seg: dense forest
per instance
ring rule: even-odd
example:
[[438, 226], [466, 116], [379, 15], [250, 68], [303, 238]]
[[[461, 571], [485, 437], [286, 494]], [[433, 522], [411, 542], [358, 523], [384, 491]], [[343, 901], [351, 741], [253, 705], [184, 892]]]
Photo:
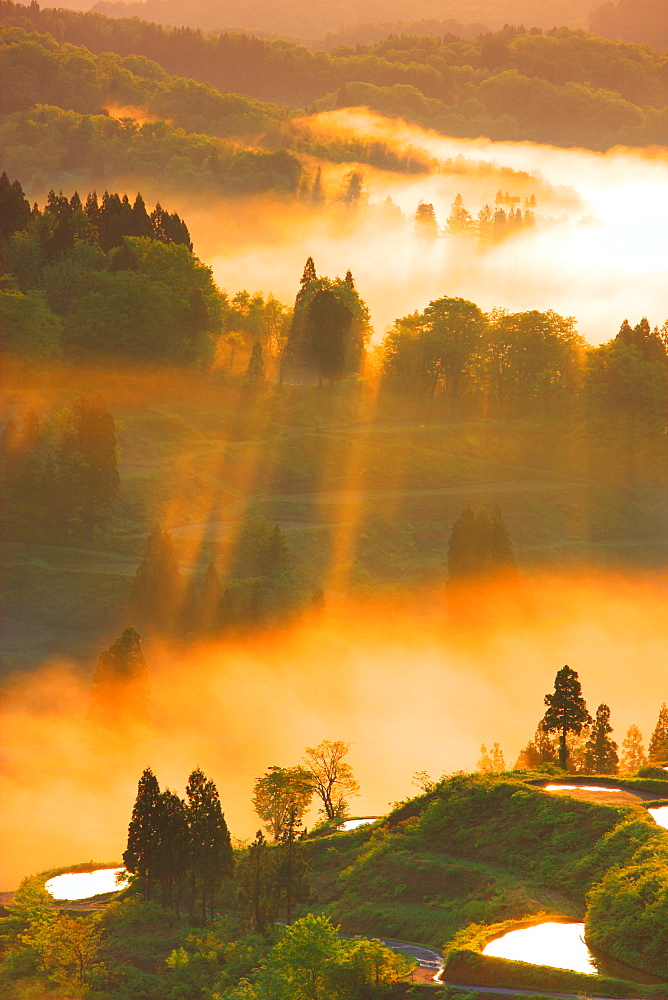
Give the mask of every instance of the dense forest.
[[[642, 146], [665, 141], [668, 96], [664, 57], [656, 50], [564, 28], [541, 30], [509, 27], [471, 39], [397, 34], [376, 43], [316, 52], [299, 45], [227, 33], [210, 37], [189, 28], [170, 30], [136, 20], [113, 21], [98, 14], [41, 11], [36, 3], [26, 8], [4, 0], [0, 12], [5, 30], [0, 63], [11, 83], [3, 104], [4, 146], [35, 144], [45, 130], [61, 140], [63, 110], [94, 118], [66, 116], [66, 123], [90, 134], [95, 156], [101, 156], [99, 146], [126, 145], [126, 158], [149, 159], [158, 142], [181, 162], [188, 159], [208, 169], [215, 150], [222, 178], [234, 191], [235, 169], [228, 164], [235, 151], [199, 137], [260, 136], [264, 147], [302, 149], [289, 128], [291, 113], [268, 102], [322, 110], [360, 105], [456, 136], [486, 135], [494, 139], [522, 139], [603, 150], [618, 143]], [[96, 118], [104, 107], [141, 107], [142, 114], [170, 121], [131, 128]], [[236, 166], [236, 171], [274, 176], [282, 168], [285, 188], [295, 188], [295, 167], [265, 159]], [[36, 117], [35, 105], [59, 106], [61, 115], [45, 109]], [[50, 32], [62, 47], [29, 31]], [[111, 163], [112, 169], [127, 168], [127, 162]], [[236, 151], [236, 160], [252, 155]]]
[[[243, 15], [234, 4], [201, 2], [187, 11], [164, 0], [149, 0], [149, 3], [98, 3], [94, 9], [111, 16], [137, 16], [165, 24], [186, 25], [212, 30], [226, 27], [256, 29], [295, 36], [320, 39], [326, 31], [336, 31], [343, 26], [356, 25], [362, 20], [359, 10], [350, 3], [308, 5], [304, 3], [268, 3], [264, 0], [245, 5]], [[483, 0], [476, 4], [473, 19], [470, 4], [464, 0], [450, 0], [446, 3], [437, 3], [432, 0], [422, 0], [408, 8], [402, 0], [375, 1], [362, 12], [364, 21], [412, 20], [430, 18], [453, 18], [461, 22], [480, 20], [490, 27], [498, 29], [506, 23], [522, 23], [532, 26], [550, 27], [557, 23], [584, 28], [588, 13], [596, 4], [595, 0], [549, 0], [541, 4], [533, 0]]]

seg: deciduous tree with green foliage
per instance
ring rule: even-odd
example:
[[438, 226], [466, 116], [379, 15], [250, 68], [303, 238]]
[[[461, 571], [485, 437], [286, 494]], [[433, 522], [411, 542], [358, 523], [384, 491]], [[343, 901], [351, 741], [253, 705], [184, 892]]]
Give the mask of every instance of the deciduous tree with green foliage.
[[313, 797], [313, 778], [310, 770], [299, 765], [292, 768], [270, 767], [264, 775], [257, 779], [254, 786], [253, 803], [256, 812], [265, 824], [265, 828], [275, 841], [279, 841], [285, 832], [289, 820], [293, 824], [302, 819]]

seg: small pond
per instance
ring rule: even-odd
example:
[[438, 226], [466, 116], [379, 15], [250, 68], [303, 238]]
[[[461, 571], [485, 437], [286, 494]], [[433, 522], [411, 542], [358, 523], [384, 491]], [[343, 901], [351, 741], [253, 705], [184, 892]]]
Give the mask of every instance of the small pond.
[[379, 818], [377, 817], [354, 819], [345, 821], [338, 829], [346, 832], [357, 828], [363, 825], [373, 823]]
[[652, 816], [657, 824], [665, 828], [668, 828], [668, 806], [661, 806], [653, 808], [649, 808], [648, 811]]
[[607, 957], [592, 954], [584, 940], [584, 923], [545, 922], [541, 924], [515, 930], [491, 941], [485, 946], [482, 953], [486, 955], [589, 974], [608, 975], [642, 984], [658, 984], [664, 981], [650, 974], [630, 968]]
[[489, 942], [483, 950], [483, 954], [538, 965], [542, 965], [584, 973], [596, 974], [597, 970], [593, 957], [584, 941], [584, 923], [569, 923], [547, 922], [533, 926], [511, 931]]
[[619, 788], [592, 785], [576, 784], [552, 784], [544, 786], [543, 791], [580, 790], [595, 792], [618, 793], [623, 790]]
[[122, 867], [108, 868], [85, 873], [68, 873], [54, 877], [45, 883], [46, 888], [56, 900], [66, 900], [70, 901], [86, 899], [101, 894], [117, 891], [125, 886], [127, 879], [118, 885], [115, 878], [127, 870]]

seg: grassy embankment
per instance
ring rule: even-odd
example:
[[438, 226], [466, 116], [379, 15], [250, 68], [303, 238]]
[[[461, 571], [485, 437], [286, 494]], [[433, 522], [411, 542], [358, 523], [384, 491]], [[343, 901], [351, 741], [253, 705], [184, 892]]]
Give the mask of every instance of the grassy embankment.
[[[668, 986], [641, 987], [610, 977], [593, 977], [480, 956], [485, 942], [509, 929], [548, 919], [585, 920], [588, 943], [603, 954], [654, 975], [668, 976], [665, 953], [660, 957], [668, 916], [664, 899], [668, 882], [668, 835], [650, 819], [643, 807], [630, 805], [616, 807], [545, 794], [513, 776], [499, 777], [470, 776], [454, 777], [435, 792], [411, 801], [371, 828], [308, 844], [319, 902], [346, 931], [388, 935], [445, 948], [447, 977], [455, 981], [611, 996], [668, 996]], [[647, 792], [668, 793], [668, 782], [630, 779], [622, 784]], [[634, 893], [634, 883], [640, 883], [642, 892]]]

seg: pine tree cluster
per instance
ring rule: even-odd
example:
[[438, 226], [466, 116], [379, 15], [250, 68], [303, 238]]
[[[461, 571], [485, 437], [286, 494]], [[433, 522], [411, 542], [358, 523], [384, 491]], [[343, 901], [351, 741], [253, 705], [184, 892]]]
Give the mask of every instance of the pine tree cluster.
[[186, 909], [192, 921], [197, 913], [204, 924], [214, 918], [216, 897], [224, 880], [232, 877], [234, 864], [231, 842], [216, 786], [199, 768], [192, 772], [188, 781], [185, 801], [168, 788], [161, 792], [156, 776], [146, 767], [139, 781], [138, 792], [129, 826], [127, 848], [123, 855], [123, 861], [128, 871], [135, 876], [135, 884], [144, 899], [157, 901], [179, 913]]

